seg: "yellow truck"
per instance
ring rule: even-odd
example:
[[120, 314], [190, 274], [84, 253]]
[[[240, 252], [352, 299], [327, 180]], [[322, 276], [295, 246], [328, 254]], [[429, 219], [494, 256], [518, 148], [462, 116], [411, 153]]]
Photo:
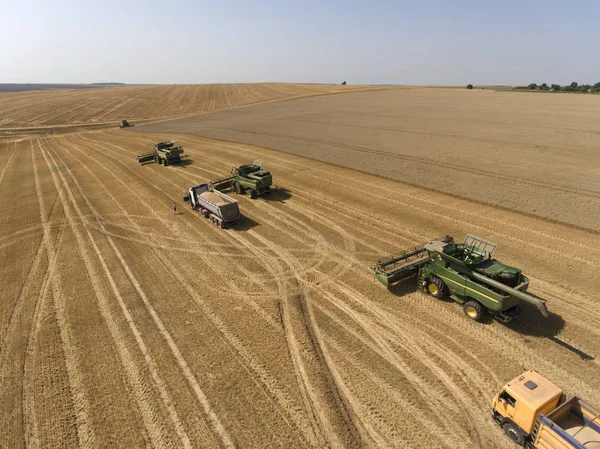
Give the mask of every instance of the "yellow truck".
[[600, 449], [600, 411], [575, 396], [567, 401], [561, 389], [532, 369], [508, 382], [492, 401], [492, 417], [503, 429], [505, 433], [513, 442], [526, 448], [539, 449]]

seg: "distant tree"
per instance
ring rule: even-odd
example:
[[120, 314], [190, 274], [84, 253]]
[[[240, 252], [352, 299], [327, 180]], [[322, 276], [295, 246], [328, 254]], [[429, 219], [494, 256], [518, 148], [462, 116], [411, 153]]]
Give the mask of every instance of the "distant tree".
[[594, 84], [593, 87], [596, 88], [600, 88], [600, 82], [598, 82]]
[[528, 91], [529, 90], [536, 90], [538, 86], [537, 85], [536, 83], [532, 83], [527, 86]]
[[547, 84], [548, 83], [543, 83], [539, 86], [541, 90], [549, 90], [549, 88]]
[[473, 85], [472, 84], [468, 84], [466, 87], [466, 89], [473, 89]]
[[556, 84], [551, 84], [551, 90], [554, 91], [559, 91], [561, 87], [560, 85]]
[[570, 88], [572, 89], [576, 89], [578, 87], [578, 83], [577, 82], [573, 82], [570, 84]]
[[345, 80], [344, 82], [343, 80], [342, 85], [346, 85], [347, 84]]

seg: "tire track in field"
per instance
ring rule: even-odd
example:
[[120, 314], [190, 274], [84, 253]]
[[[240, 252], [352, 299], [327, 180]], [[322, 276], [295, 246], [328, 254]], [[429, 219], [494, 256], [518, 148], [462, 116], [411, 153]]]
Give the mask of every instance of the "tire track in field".
[[[93, 285], [100, 305], [100, 311], [106, 323], [115, 345], [142, 417], [144, 425], [154, 445], [158, 447], [168, 446], [169, 440], [163, 435], [164, 431], [160, 416], [154, 409], [155, 407], [145, 386], [147, 382], [143, 377], [143, 369], [135, 366], [134, 358], [126, 344], [127, 338], [124, 332], [116, 325], [117, 319], [110, 310], [109, 305], [110, 301], [96, 286], [99, 282]], [[158, 367], [151, 352], [133, 318], [104, 260], [100, 259], [101, 263], [121, 310], [123, 316], [129, 327], [130, 332], [134, 337], [138, 348], [144, 359], [145, 365], [153, 381], [154, 386], [158, 391], [162, 406], [167, 412], [172, 425], [177, 433], [181, 447], [192, 448], [189, 437], [185, 431], [177, 412], [172, 398], [167, 389], [165, 382], [160, 375]], [[97, 248], [90, 233], [87, 231], [88, 237], [96, 250]]]
[[[279, 254], [283, 251], [282, 250], [278, 248], [279, 249], [273, 251], [277, 254]], [[249, 231], [252, 232], [254, 231]], [[263, 243], [265, 243], [264, 241]]]
[[[426, 237], [424, 236], [419, 239], [422, 240], [428, 239], [431, 237], [429, 236]], [[414, 239], [416, 234], [412, 233], [410, 233], [411, 235], [411, 239]], [[397, 225], [389, 225], [393, 227], [394, 227], [396, 232], [397, 232]], [[380, 227], [382, 223], [378, 223], [378, 227]], [[314, 200], [314, 198], [311, 198], [311, 200]], [[329, 204], [333, 205], [335, 204], [331, 203]], [[415, 240], [410, 240], [413, 241]], [[380, 221], [379, 219], [378, 221]], [[576, 244], [575, 242], [574, 244]], [[586, 247], [585, 245], [584, 247]]]
[[17, 146], [17, 142], [14, 142], [14, 148], [12, 153], [8, 156], [7, 160], [2, 169], [0, 172], [0, 184], [1, 184], [5, 174], [6, 170], [10, 163], [16, 151]]
[[[272, 376], [251, 353], [245, 348], [234, 334], [227, 330], [222, 321], [212, 313], [210, 317], [214, 324], [224, 335], [226, 339], [237, 353], [241, 357], [248, 369], [254, 371], [258, 381], [264, 384], [268, 392], [275, 397], [282, 410], [291, 417], [297, 430], [303, 433], [312, 446], [317, 446], [314, 433], [306, 433], [311, 426], [306, 423], [299, 410], [296, 409], [291, 400]], [[195, 296], [198, 301], [198, 296], [193, 287], [187, 285], [187, 280], [176, 270], [171, 272], [177, 279], [179, 284], [184, 286], [192, 296]], [[247, 247], [248, 251], [255, 252], [255, 248], [243, 240], [236, 240]], [[202, 299], [201, 307], [208, 307]], [[172, 263], [165, 262], [166, 267], [172, 266]], [[245, 296], [244, 292], [240, 291], [241, 298]], [[211, 263], [207, 259], [206, 264]], [[206, 315], [207, 309], [203, 309]], [[169, 179], [167, 181], [173, 184]]]
[[559, 186], [554, 184], [517, 177], [480, 169], [466, 167], [462, 165], [454, 164], [446, 161], [440, 162], [432, 159], [386, 152], [356, 145], [344, 144], [337, 142], [312, 138], [265, 132], [265, 131], [256, 132], [251, 130], [239, 128], [231, 129], [223, 128], [224, 131], [229, 131], [250, 134], [254, 135], [258, 134], [267, 136], [317, 144], [322, 144], [343, 149], [348, 150], [396, 159], [422, 164], [430, 168], [434, 166], [442, 169], [446, 169], [450, 168], [457, 171], [481, 176], [487, 179], [493, 178], [514, 183], [520, 183], [546, 189], [551, 191], [571, 193], [596, 199], [600, 199], [600, 193], [593, 191], [564, 186]]
[[[273, 249], [273, 252], [276, 254], [282, 254], [283, 252], [284, 251], [280, 248], [276, 248], [278, 249]], [[249, 233], [250, 233], [257, 238], [259, 237], [254, 234], [254, 231], [249, 231]], [[263, 240], [263, 244], [268, 245], [268, 242], [264, 241]], [[290, 263], [288, 258], [287, 262]], [[289, 221], [289, 217], [285, 217], [288, 219]], [[282, 304], [286, 304], [284, 303], [282, 302]], [[264, 257], [263, 258], [264, 260]]]
[[[396, 201], [395, 197], [401, 196], [409, 200], [417, 200], [422, 203], [433, 205], [435, 209], [445, 209], [451, 212], [456, 212], [456, 208], [452, 206], [432, 200], [407, 194], [399, 190], [394, 190], [394, 197], [389, 197], [389, 189], [384, 188], [377, 185], [365, 182], [354, 178], [352, 184], [343, 184], [332, 180], [330, 176], [324, 178], [314, 175], [315, 171], [322, 172], [327, 175], [332, 175], [324, 169], [318, 167], [310, 168], [310, 171], [305, 171], [307, 165], [272, 154], [268, 154], [269, 161], [278, 160], [280, 165], [293, 165], [301, 167], [303, 171], [303, 176], [308, 176], [317, 179], [322, 182], [353, 190], [369, 196], [380, 198], [380, 196], [372, 194], [369, 190], [374, 189], [379, 191], [386, 196], [386, 201], [390, 203], [399, 205], [403, 207], [414, 207], [408, 203]], [[486, 221], [494, 222], [500, 225], [499, 228], [510, 227], [517, 230], [521, 233], [530, 233], [561, 242], [576, 246], [582, 249], [600, 251], [598, 247], [583, 245], [572, 240], [569, 240], [559, 235], [551, 234], [528, 227], [524, 227], [516, 224], [510, 221], [502, 220], [495, 217], [486, 216]], [[245, 153], [253, 153], [258, 155], [264, 157], [266, 153], [255, 150], [251, 147], [230, 144], [229, 142], [223, 141], [218, 141], [223, 148], [230, 148], [233, 150], [225, 150], [237, 156], [241, 150]], [[476, 219], [481, 218], [480, 214], [461, 209], [461, 217], [467, 215]], [[496, 230], [494, 234], [506, 237], [510, 236]], [[429, 213], [430, 209], [419, 208], [421, 212]], [[462, 217], [462, 222], [474, 226], [473, 222], [465, 221]], [[353, 187], [353, 184], [358, 184], [364, 186], [364, 188], [360, 188]], [[290, 155], [301, 159], [302, 156]], [[180, 138], [180, 140], [185, 141], [185, 139]], [[275, 153], [275, 151], [270, 151], [270, 153]], [[490, 205], [486, 207], [494, 207]]]
[[[392, 333], [382, 332], [381, 323], [390, 326], [389, 320], [382, 311], [377, 310], [374, 306], [370, 306], [367, 298], [357, 294], [344, 286], [336, 285], [336, 289], [346, 297], [364, 308], [364, 309], [375, 318], [368, 318], [365, 314], [361, 314], [342, 302], [333, 294], [326, 292], [322, 293], [331, 303], [344, 312], [356, 322], [360, 329], [364, 331], [377, 346], [373, 346], [368, 340], [362, 340], [363, 344], [372, 349], [375, 353], [384, 354], [386, 360], [394, 366], [413, 386], [415, 390], [423, 392], [424, 403], [440, 403], [436, 398], [445, 397], [444, 392], [439, 390], [441, 385], [452, 395], [454, 400], [462, 405], [458, 409], [470, 417], [466, 423], [470, 429], [469, 434], [478, 436], [478, 430], [474, 423], [477, 417], [472, 414], [471, 410], [477, 410], [476, 403], [470, 398], [465, 398], [464, 391], [459, 388], [442, 368], [431, 359], [429, 354], [421, 349], [420, 345], [410, 341], [405, 336], [417, 331], [414, 327], [407, 331], [401, 328], [396, 327]], [[429, 369], [439, 384], [433, 385], [427, 382], [416, 370], [411, 367], [407, 358], [403, 357], [398, 353], [396, 348], [401, 349], [405, 354], [409, 354]], [[439, 419], [444, 419], [444, 412], [438, 409], [435, 413]], [[451, 414], [455, 409], [448, 410]], [[446, 420], [448, 425], [452, 424]]]
[[[142, 300], [148, 313], [152, 318], [159, 332], [166, 342], [182, 373], [203, 409], [207, 419], [221, 443], [225, 447], [231, 448], [235, 446], [231, 437], [219, 419], [201, 388], [178, 347], [144, 292], [119, 250], [110, 236], [106, 236], [107, 241], [117, 257], [128, 278]], [[54, 149], [53, 151], [58, 161], [62, 163], [89, 209], [96, 217], [100, 217], [69, 167], [65, 164]], [[189, 440], [183, 433], [183, 427], [176, 416], [174, 407], [168, 407], [171, 418], [175, 422], [175, 427], [185, 447], [191, 447]], [[87, 230], [89, 239], [97, 254], [108, 278], [115, 291], [116, 285], [91, 235]], [[82, 222], [84, 221], [67, 181], [59, 170], [60, 176], [75, 210]], [[58, 171], [58, 165], [53, 156], [49, 154], [50, 158]], [[98, 219], [99, 225], [103, 228], [102, 220]], [[132, 319], [127, 321], [133, 323]], [[166, 401], [166, 405], [171, 403]]]
[[[420, 239], [422, 240], [426, 239], [424, 238]], [[414, 238], [414, 234], [412, 237]], [[360, 276], [363, 277], [364, 277], [364, 276]], [[362, 275], [362, 273], [360, 274]]]
[[293, 271], [296, 278], [297, 288], [290, 292], [280, 280], [280, 311], [289, 351], [297, 375], [299, 387], [304, 393], [305, 398], [322, 435], [332, 447], [340, 447], [359, 446], [362, 438], [357, 427], [347, 409], [347, 402], [341, 396], [334, 379], [327, 366], [307, 312], [308, 293], [304, 286], [304, 281], [294, 266], [298, 261], [284, 249], [253, 231], [247, 232], [273, 252], [275, 259], [264, 252], [260, 251], [265, 262], [279, 266], [278, 258]]
[[[81, 448], [94, 447], [96, 443], [96, 436], [90, 421], [90, 404], [86, 393], [77, 353], [69, 325], [66, 320], [65, 310], [66, 304], [60, 280], [52, 271], [53, 276], [48, 278], [51, 283], [54, 308], [62, 342], [70, 390], [72, 395], [75, 414], [77, 434]], [[39, 202], [40, 216], [44, 229], [42, 237], [46, 251], [51, 261], [55, 260], [57, 251], [50, 238], [49, 229], [45, 221], [48, 216], [47, 208], [44, 202], [38, 173], [34, 156], [35, 154], [32, 147], [32, 158], [36, 191]], [[62, 200], [63, 191], [55, 182], [56, 191]], [[65, 216], [69, 217], [68, 210], [63, 202], [63, 209]], [[48, 268], [53, 270], [56, 264]], [[53, 179], [56, 175], [51, 171]], [[44, 154], [40, 146], [40, 151]]]
[[[35, 348], [42, 325], [41, 318], [52, 312], [52, 309], [56, 309], [56, 294], [60, 294], [60, 288], [56, 288], [54, 279], [56, 275], [55, 271], [59, 251], [55, 251], [51, 257], [47, 245], [48, 240], [44, 237], [43, 245], [48, 257], [48, 266], [44, 275], [41, 288], [35, 303], [35, 307], [32, 319], [32, 323], [25, 347], [25, 357], [22, 375], [22, 381], [23, 385], [21, 398], [22, 402], [21, 411], [21, 416], [25, 447], [40, 447], [40, 439], [36, 414], [35, 391], [27, 392], [33, 385], [32, 377], [34, 370]], [[55, 248], [60, 248], [63, 233], [64, 223], [64, 219], [55, 242], [51, 244]], [[71, 396], [71, 403], [74, 410], [77, 410]], [[42, 216], [42, 209], [40, 205], [40, 216]], [[49, 230], [45, 229], [45, 236]], [[65, 351], [61, 346], [60, 350]]]
[[[277, 397], [279, 402], [283, 404], [284, 408], [289, 409], [289, 400], [279, 392], [276, 389], [275, 393], [275, 397]], [[263, 379], [266, 377], [270, 377], [270, 374], [266, 374], [269, 372], [258, 370], [259, 377]], [[257, 363], [251, 363], [250, 367], [257, 371]], [[266, 386], [271, 393], [273, 393], [273, 387], [268, 384]], [[172, 264], [168, 262], [164, 262], [168, 269]], [[248, 247], [248, 251], [253, 251], [253, 247]], [[176, 270], [173, 274], [177, 277], [178, 273]], [[244, 293], [241, 291], [241, 297], [244, 298]], [[174, 184], [169, 180], [165, 180], [169, 183]], [[298, 418], [296, 416], [295, 421], [298, 422]], [[182, 277], [179, 280], [180, 284], [182, 281]], [[243, 356], [245, 351], [241, 350]], [[210, 261], [207, 260], [206, 263], [208, 264]], [[304, 426], [300, 426], [300, 428], [304, 428]], [[239, 350], [237, 347], [234, 349]], [[232, 341], [229, 339], [230, 343]], [[156, 186], [152, 186], [156, 188]], [[235, 347], [235, 341], [234, 344]]]
[[[294, 427], [310, 441], [314, 442], [310, 445], [316, 446], [314, 439], [305, 429], [311, 428], [304, 420], [300, 412], [293, 403], [289, 397], [278, 384], [276, 380], [272, 376], [252, 354], [231, 331], [228, 330], [224, 322], [213, 313], [203, 299], [196, 293], [196, 289], [188, 283], [187, 279], [180, 274], [178, 270], [173, 270], [174, 263], [165, 260], [164, 256], [156, 252], [156, 256], [163, 262], [163, 266], [175, 277], [180, 285], [182, 285], [201, 307], [203, 312], [223, 335], [234, 352], [243, 361], [243, 365], [249, 374], [254, 371], [254, 377], [258, 383], [264, 385], [269, 395], [275, 397], [278, 405], [274, 405], [276, 409], [281, 410], [282, 414], [290, 415], [293, 421], [293, 425], [285, 418], [289, 425]], [[240, 290], [241, 297], [244, 297], [244, 292]], [[254, 250], [250, 246], [249, 250]]]
[[[17, 396], [22, 397], [20, 406], [13, 404], [13, 413], [19, 413], [21, 435], [25, 438], [25, 402], [24, 397], [26, 387], [29, 385], [26, 380], [28, 357], [31, 353], [28, 348], [32, 333], [39, 326], [37, 312], [41, 299], [40, 295], [44, 286], [52, 265], [56, 261], [48, 256], [48, 265], [43, 276], [40, 292], [35, 300], [26, 301], [38, 272], [44, 254], [48, 254], [45, 243], [45, 237], [41, 238], [33, 260], [25, 276], [24, 281], [16, 298], [14, 307], [3, 331], [0, 346], [0, 378], [4, 379], [3, 387], [8, 388], [11, 382], [20, 382], [19, 386], [10, 387], [11, 398], [2, 399], [5, 404], [17, 400]], [[56, 239], [58, 246], [62, 236], [63, 224], [61, 219]], [[11, 347], [15, 347], [17, 352], [16, 358], [12, 359], [10, 364], [8, 359]], [[40, 226], [43, 233], [49, 232], [49, 228], [44, 225], [47, 217], [43, 217]], [[24, 326], [30, 326], [27, 334], [18, 330]], [[55, 202], [51, 207], [48, 218], [54, 213]], [[33, 161], [33, 143], [30, 147]], [[42, 213], [40, 208], [40, 216], [42, 219]], [[13, 372], [6, 374], [6, 370]], [[26, 348], [22, 352], [20, 348]], [[33, 310], [29, 310], [33, 306]]]
[[[445, 430], [441, 433], [446, 444], [450, 447], [456, 447], [459, 443], [459, 437], [452, 437], [453, 422], [443, 415], [430, 410], [429, 399], [423, 397], [419, 390], [415, 388], [415, 394], [419, 395], [419, 400], [413, 400], [404, 389], [399, 393], [397, 388], [393, 387], [384, 379], [375, 374], [373, 370], [350, 357], [347, 351], [338, 350], [338, 344], [334, 342], [334, 336], [328, 336], [323, 344], [331, 346], [337, 352], [344, 355], [343, 359], [348, 361], [358, 370], [365, 374], [365, 379], [374, 380], [374, 384], [386, 395], [390, 395], [403, 411], [412, 416], [422, 428], [427, 430], [430, 435], [440, 434], [440, 426]], [[352, 328], [322, 304], [317, 301], [312, 305], [340, 329], [358, 341], [389, 364], [389, 360], [381, 354], [380, 349], [367, 333], [361, 330], [366, 335], [362, 335]], [[404, 373], [398, 370], [397, 372], [408, 382], [412, 381]], [[415, 403], [425, 404], [425, 410], [419, 408]]]
[[[227, 340], [238, 354], [245, 361], [247, 366], [255, 372], [258, 376], [258, 380], [265, 385], [270, 394], [274, 395], [288, 415], [290, 413], [297, 430], [304, 434], [308, 442], [312, 441], [311, 445], [315, 445], [316, 441], [307, 431], [311, 426], [304, 422], [303, 414], [298, 411], [292, 412], [295, 408], [286, 393], [278, 387], [276, 381], [253, 355], [244, 347], [236, 336], [228, 330], [222, 321], [208, 309], [208, 305], [201, 299], [192, 286], [188, 285], [188, 281], [178, 271], [171, 268], [172, 264], [168, 262], [164, 262], [165, 267], [177, 280], [179, 284], [183, 286], [202, 308], [203, 312], [210, 318], [213, 323], [223, 334]], [[248, 247], [249, 251], [254, 251], [254, 248], [244, 241], [243, 243]], [[174, 186], [178, 186], [170, 180], [165, 180]]]
[[[192, 252], [203, 257], [207, 264], [208, 269], [212, 271], [220, 280], [220, 288], [216, 290], [209, 285], [205, 287], [221, 293], [223, 285], [229, 287], [231, 295], [238, 295], [244, 298], [248, 295], [243, 289], [241, 290], [231, 279], [236, 279], [245, 280], [245, 275], [238, 275], [232, 272], [225, 277], [222, 272], [215, 269], [210, 268], [213, 264], [204, 256], [209, 256], [211, 252], [194, 250], [192, 244], [188, 243], [187, 237], [183, 239], [187, 248], [180, 250], [184, 252]], [[152, 206], [147, 202], [143, 196], [130, 189], [130, 192], [136, 197], [140, 204], [143, 204], [150, 211], [153, 216], [160, 217]], [[254, 258], [252, 251], [248, 250], [246, 254], [241, 255], [235, 254], [235, 257]], [[159, 218], [164, 225], [170, 227], [174, 232], [178, 232], [169, 221]], [[169, 194], [156, 185], [152, 184], [152, 188], [157, 190], [164, 195], [170, 198]], [[126, 190], [130, 187], [118, 177], [115, 177], [115, 180], [122, 185]], [[167, 182], [173, 183], [161, 174], [157, 175], [162, 178]], [[147, 180], [132, 172], [136, 176], [147, 184]], [[111, 235], [109, 231], [98, 229], [104, 234]], [[152, 247], [163, 247], [159, 244], [152, 243]], [[118, 158], [112, 158], [118, 163], [120, 162]], [[197, 234], [199, 230], [190, 228]], [[110, 176], [114, 176], [109, 169], [108, 171]], [[227, 248], [234, 248], [230, 243]], [[222, 250], [219, 255], [226, 255]], [[165, 249], [173, 250], [172, 246]], [[189, 226], [188, 222], [184, 223]], [[91, 156], [87, 156], [94, 160]]]

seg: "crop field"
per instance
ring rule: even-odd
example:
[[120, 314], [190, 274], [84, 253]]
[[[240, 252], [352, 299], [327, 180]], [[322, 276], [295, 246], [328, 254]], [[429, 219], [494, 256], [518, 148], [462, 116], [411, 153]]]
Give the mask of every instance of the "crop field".
[[0, 108], [0, 130], [27, 127], [46, 127], [50, 125], [98, 124], [109, 124], [124, 119], [134, 121], [146, 119], [179, 116], [202, 113], [241, 106], [279, 100], [355, 90], [378, 89], [377, 87], [304, 84], [260, 83], [256, 84], [231, 84], [152, 86], [134, 86], [69, 90], [36, 91], [8, 93], [1, 93]]
[[442, 89], [399, 89], [390, 91], [362, 92], [269, 104], [158, 123], [138, 128], [139, 131], [192, 133], [202, 136], [272, 148], [372, 173], [481, 202], [600, 232], [600, 97], [571, 95], [522, 95], [509, 92], [473, 91]]
[[[238, 143], [171, 131], [148, 133], [108, 129], [24, 137], [12, 136], [0, 141], [0, 287], [0, 447], [125, 447], [287, 447], [508, 448], [511, 443], [490, 417], [490, 400], [503, 384], [526, 369], [536, 369], [566, 391], [599, 405], [600, 309], [597, 283], [600, 260], [600, 238], [597, 232], [499, 207], [415, 185], [342, 166], [346, 160], [325, 162], [312, 153], [312, 143], [304, 143], [306, 158], [296, 145], [281, 151], [247, 143]], [[548, 301], [548, 319], [532, 308], [510, 323], [470, 321], [454, 301], [439, 300], [418, 291], [413, 277], [388, 292], [368, 269], [378, 258], [449, 233], [461, 240], [470, 232], [499, 243], [496, 258], [522, 269], [532, 282], [528, 291]], [[232, 193], [239, 202], [242, 220], [223, 231], [182, 202], [182, 193], [189, 187], [228, 174], [230, 168], [257, 159], [273, 174], [275, 189], [255, 200]], [[137, 164], [136, 155], [150, 151], [155, 143], [173, 138], [185, 148], [184, 165]], [[588, 133], [584, 139], [560, 144], [592, 155]], [[575, 163], [565, 152], [564, 177], [546, 181], [572, 185], [568, 172]], [[504, 188], [523, 188], [516, 169], [508, 172]], [[369, 98], [352, 93], [322, 99], [362, 98], [367, 122]], [[593, 181], [582, 171], [580, 190], [595, 191]], [[283, 117], [272, 133], [288, 134], [291, 127]], [[225, 121], [214, 114], [203, 115], [218, 131]], [[495, 133], [519, 134], [524, 129], [494, 126]], [[440, 105], [450, 101], [448, 91], [423, 90], [440, 94]], [[543, 186], [531, 185], [530, 200], [535, 201]], [[385, 140], [370, 142], [371, 149], [386, 149]], [[307, 99], [288, 102], [303, 111]], [[466, 150], [462, 166], [470, 167], [471, 154]], [[296, 125], [307, 133], [317, 125]], [[439, 159], [458, 155], [459, 147]], [[438, 164], [430, 173], [444, 175]], [[237, 110], [242, 114], [262, 105]], [[422, 107], [432, 117], [438, 112]], [[257, 112], [259, 126], [265, 117]]]

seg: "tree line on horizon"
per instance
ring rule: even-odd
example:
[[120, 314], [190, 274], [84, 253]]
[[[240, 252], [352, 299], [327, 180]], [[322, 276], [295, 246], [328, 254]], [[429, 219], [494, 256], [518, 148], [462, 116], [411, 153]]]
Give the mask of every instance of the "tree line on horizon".
[[577, 82], [573, 82], [569, 85], [561, 86], [557, 84], [551, 84], [550, 87], [547, 83], [543, 83], [539, 85], [535, 83], [532, 83], [526, 86], [518, 86], [513, 88], [513, 90], [537, 90], [541, 91], [562, 92], [577, 92], [600, 93], [600, 82], [595, 83], [594, 85], [586, 84], [579, 85]]

